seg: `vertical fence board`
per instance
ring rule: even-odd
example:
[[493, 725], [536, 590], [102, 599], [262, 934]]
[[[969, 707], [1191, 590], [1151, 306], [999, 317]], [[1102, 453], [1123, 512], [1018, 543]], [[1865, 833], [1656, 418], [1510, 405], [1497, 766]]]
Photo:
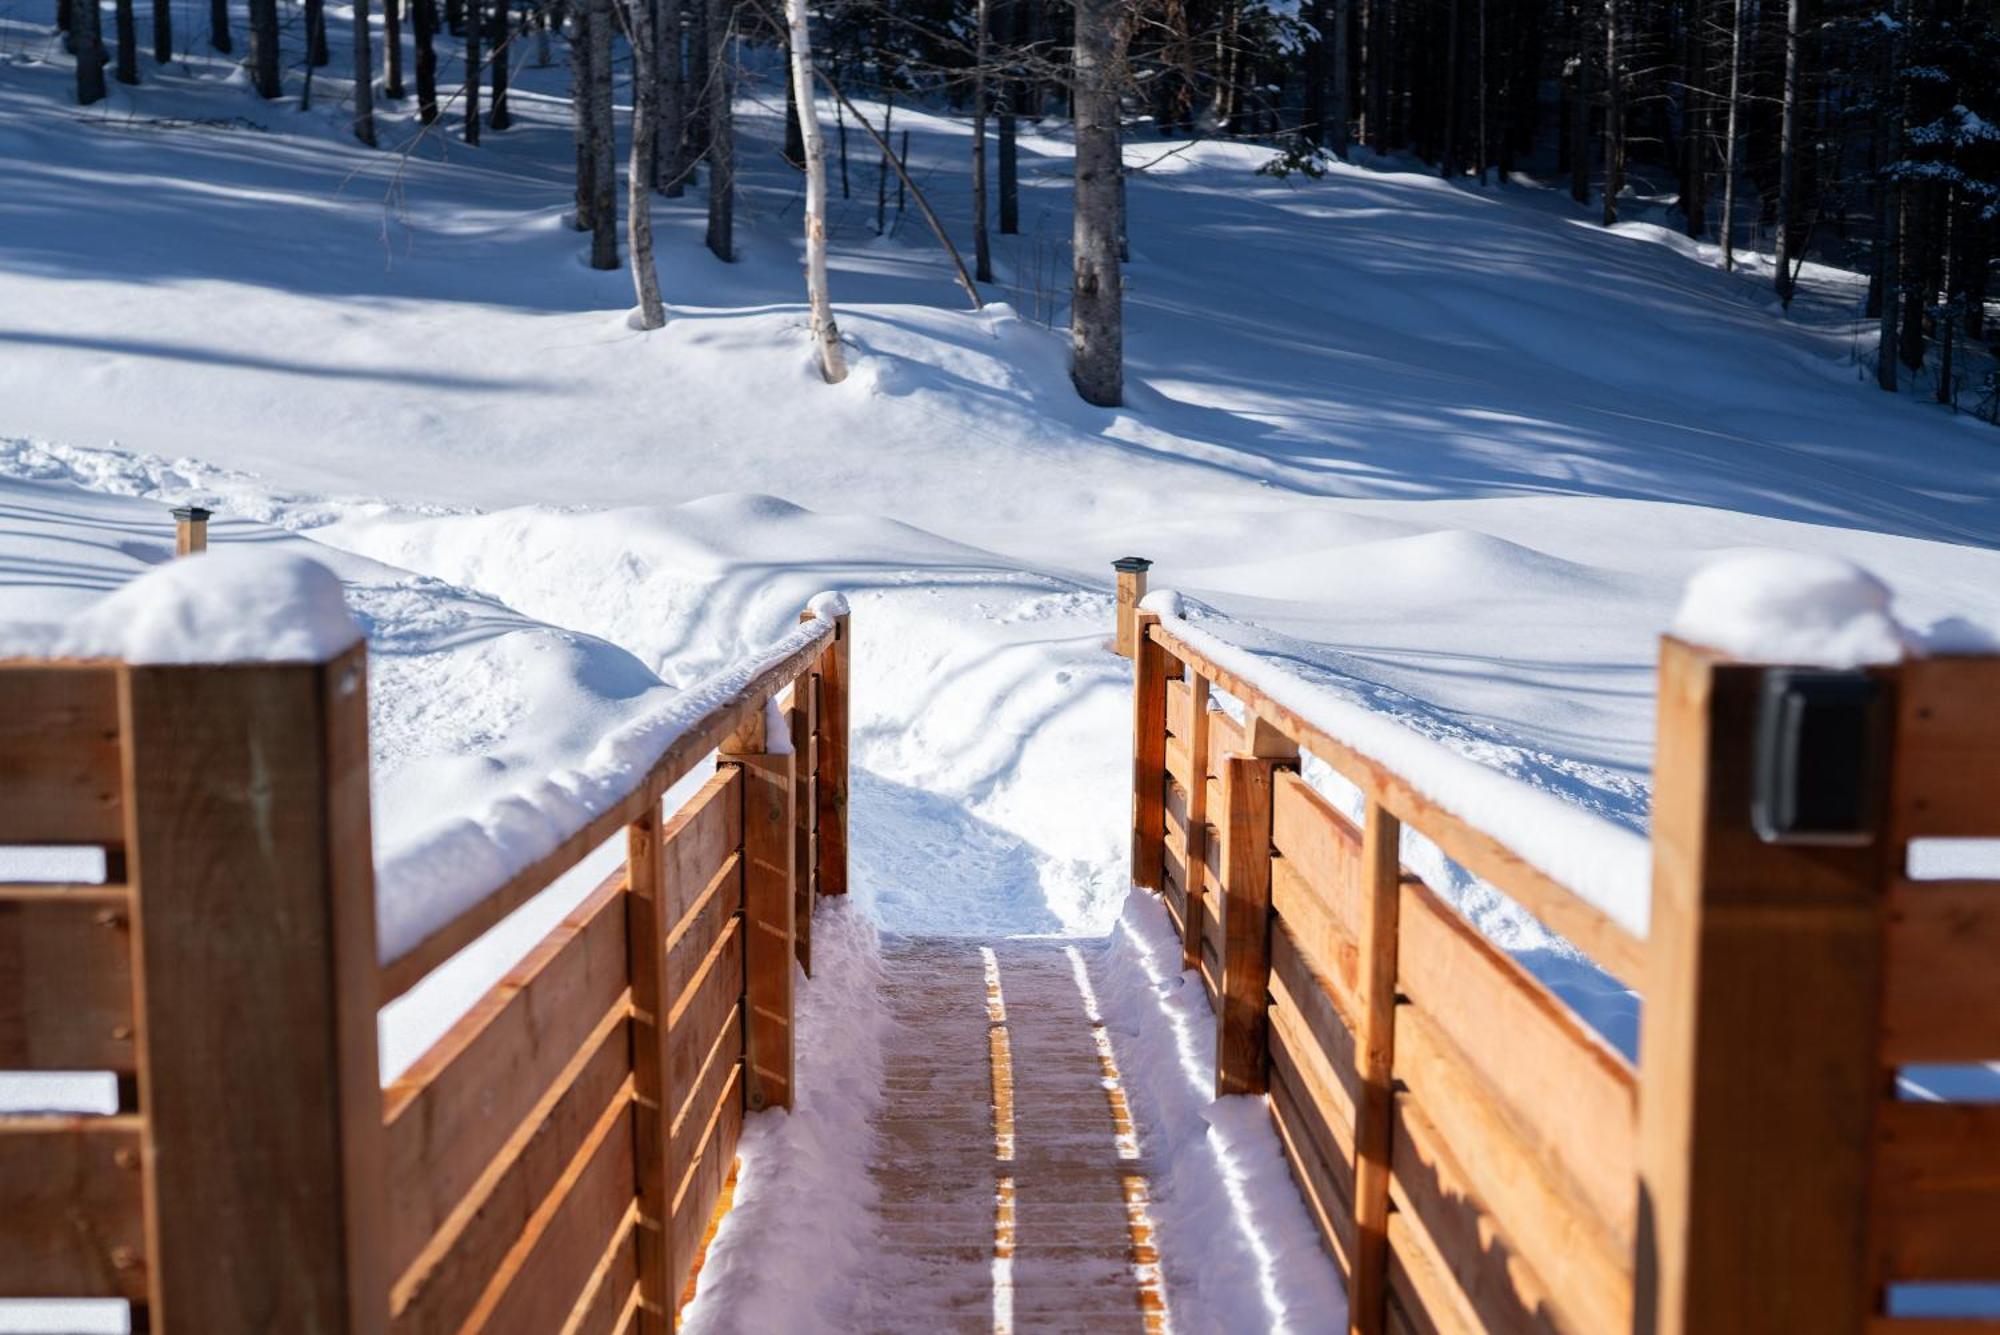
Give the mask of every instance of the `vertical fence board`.
[[635, 1237], [640, 1300], [637, 1329], [644, 1335], [669, 1335], [672, 1325], [672, 1181], [667, 1157], [671, 1096], [667, 1083], [668, 1012], [672, 999], [668, 990], [667, 947], [667, 891], [660, 805], [656, 799], [646, 813], [628, 827], [627, 950], [633, 1010], [632, 1040], [634, 1167], [638, 1216]]
[[1166, 684], [1169, 678], [1169, 654], [1148, 634], [1159, 618], [1152, 613], [1139, 613], [1134, 626], [1134, 678], [1132, 878], [1135, 885], [1157, 893], [1161, 890], [1165, 831], [1164, 792], [1167, 736], [1166, 713]]
[[794, 1017], [793, 766], [794, 755], [768, 752], [761, 716], [725, 743], [720, 762], [738, 766], [742, 772], [743, 832], [746, 1099], [751, 1110], [791, 1106], [794, 1075], [793, 1023]]
[[1350, 1331], [1358, 1335], [1379, 1335], [1385, 1326], [1391, 1138], [1390, 1133], [1400, 882], [1400, 822], [1377, 802], [1370, 800], [1365, 811], [1361, 855], [1363, 934], [1359, 964], [1360, 1026], [1356, 1041], [1360, 1096], [1357, 1104], [1355, 1166], [1356, 1263], [1350, 1301]]

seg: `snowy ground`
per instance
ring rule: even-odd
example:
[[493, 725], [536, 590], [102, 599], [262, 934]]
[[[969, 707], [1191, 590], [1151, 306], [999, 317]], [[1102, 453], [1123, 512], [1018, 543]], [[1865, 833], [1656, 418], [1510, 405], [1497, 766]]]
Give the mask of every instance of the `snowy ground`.
[[[856, 621], [856, 905], [806, 1021], [861, 1065], [877, 1033], [835, 997], [866, 997], [870, 932], [1109, 936], [1103, 1000], [1150, 1135], [1177, 1168], [1158, 1206], [1187, 1329], [1276, 1311], [1270, 1269], [1297, 1239], [1177, 1277], [1171, 1238], [1268, 1173], [1270, 1137], [1191, 1086], [1203, 1057], [1186, 982], [1164, 971], [1158, 914], [1125, 898], [1125, 666], [1105, 651], [1110, 558], [1152, 556], [1156, 580], [1265, 632], [1259, 643], [1307, 676], [1502, 772], [1633, 829], [1644, 827], [1654, 646], [1690, 573], [1715, 555], [1765, 547], [1846, 556], [1887, 581], [1904, 622], [2000, 628], [2000, 434], [1857, 383], [1846, 324], [1818, 305], [1783, 323], [1754, 279], [1726, 276], [1645, 223], [1604, 233], [1551, 193], [1450, 184], [1388, 162], [1287, 183], [1250, 175], [1263, 153], [1247, 146], [1133, 141], [1128, 408], [1088, 409], [1069, 390], [1060, 323], [1069, 153], [1059, 130], [1023, 133], [1023, 237], [995, 239], [1002, 281], [971, 314], [913, 212], [889, 238], [873, 235], [874, 168], [856, 148], [853, 200], [835, 202], [832, 288], [855, 374], [829, 388], [814, 373], [798, 277], [799, 185], [773, 152], [778, 98], [749, 89], [739, 263], [724, 266], [700, 247], [700, 195], [655, 205], [669, 326], [633, 332], [629, 277], [590, 271], [564, 218], [571, 147], [558, 70], [517, 70], [515, 127], [474, 150], [448, 139], [455, 115], [400, 159], [342, 137], [339, 78], [323, 70], [312, 113], [257, 101], [235, 76], [196, 57], [80, 113], [41, 7], [0, 13], [0, 619], [64, 616], [168, 555], [163, 504], [199, 500], [219, 510], [218, 542], [285, 537], [335, 566], [371, 636], [379, 851], [385, 856], [583, 756], [604, 731], [789, 627], [812, 592], [848, 589]], [[851, 1090], [747, 1139], [744, 1211], [722, 1249], [785, 1245], [754, 1185], [804, 1174], [865, 1130], [865, 1094]], [[586, 878], [579, 876], [384, 1018], [384, 1066], [402, 1066]], [[1629, 1050], [1634, 1002], [1497, 896], [1462, 885], [1466, 908]], [[919, 176], [964, 244], [963, 124], [899, 108]], [[386, 145], [415, 138], [408, 106], [383, 113]]]

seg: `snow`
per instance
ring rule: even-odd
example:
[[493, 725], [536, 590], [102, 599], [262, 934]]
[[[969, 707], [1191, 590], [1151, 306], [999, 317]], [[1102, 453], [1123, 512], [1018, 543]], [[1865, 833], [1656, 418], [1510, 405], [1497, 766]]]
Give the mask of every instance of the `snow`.
[[[873, 932], [1076, 938], [1162, 1177], [1155, 1200], [1171, 1295], [1188, 1330], [1331, 1321], [1340, 1295], [1255, 1110], [1208, 1097], [1213, 1024], [1155, 905], [1128, 897], [1129, 668], [1109, 652], [1111, 558], [1148, 553], [1192, 620], [1365, 750], [1419, 771], [1424, 788], [1641, 932], [1655, 650], [1691, 579], [1721, 555], [1778, 551], [1866, 568], [1925, 646], [1993, 646], [2000, 613], [2000, 483], [1989, 428], [1856, 383], [1848, 279], [1814, 267], [1789, 320], [1771, 316], [1768, 291], [1652, 224], [1599, 230], [1553, 191], [1472, 189], [1392, 159], [1282, 182], [1252, 175], [1269, 150], [1225, 141], [1132, 143], [1128, 406], [1098, 411], [1075, 401], [1061, 332], [1070, 145], [1059, 125], [1021, 124], [1023, 235], [996, 238], [994, 300], [969, 314], [919, 225], [873, 236], [872, 158], [857, 155], [854, 198], [831, 205], [832, 293], [854, 373], [830, 388], [815, 370], [798, 274], [797, 177], [770, 152], [783, 100], [752, 86], [743, 101], [739, 262], [706, 254], [700, 193], [654, 204], [669, 325], [646, 335], [628, 326], [629, 276], [588, 270], [565, 220], [573, 152], [557, 70], [515, 69], [515, 127], [471, 151], [434, 130], [404, 158], [351, 143], [337, 66], [315, 73], [315, 112], [249, 96], [230, 62], [194, 51], [89, 113], [67, 105], [68, 67], [46, 25], [0, 15], [0, 311], [0, 620], [66, 624], [172, 557], [167, 505], [209, 505], [214, 558], [250, 544], [331, 570], [368, 642], [374, 814], [388, 955], [544, 849], [668, 742], [694, 701], [800, 629], [798, 610], [830, 587], [853, 605], [853, 903], [819, 922], [815, 976], [803, 991], [800, 1108], [750, 1119], [739, 1204], [712, 1257], [690, 1328], [723, 1329], [726, 1310], [838, 1312], [862, 1281], [865, 1195], [846, 1196], [869, 1133]], [[401, 1070], [616, 861], [615, 840], [382, 1015], [384, 1075]], [[1406, 831], [1405, 861], [1631, 1055], [1638, 1001], [1533, 919]], [[899, 105], [917, 171], [956, 236], [968, 233], [964, 123]], [[0, 1105], [87, 1106], [103, 1089], [32, 1090], [0, 1076]], [[3, 874], [72, 874], [56, 857], [0, 849]], [[377, 106], [385, 144], [415, 140], [408, 103]], [[1993, 1090], [1978, 1067], [1926, 1088]], [[1305, 777], [1353, 809], [1337, 778], [1308, 762]], [[440, 85], [463, 77], [446, 42]]]
[[1837, 558], [1786, 552], [1756, 552], [1727, 555], [1704, 567], [1691, 580], [1672, 627], [1675, 634], [1692, 642], [1723, 651], [1744, 661], [1832, 668], [1849, 668], [1898, 661], [1910, 646], [1910, 637], [1893, 617], [1889, 587], [1857, 565]]
[[1199, 625], [1164, 611], [1180, 602], [1177, 594], [1148, 595], [1146, 607], [1161, 614], [1161, 625], [1222, 668], [1261, 688], [1272, 700], [1356, 752], [1389, 768], [1439, 807], [1502, 843], [1641, 939], [1649, 930], [1651, 849], [1644, 837], [1485, 765], [1366, 706], [1353, 696], [1300, 678]]
[[0, 655], [117, 658], [133, 664], [326, 662], [360, 641], [363, 632], [347, 609], [339, 580], [324, 565], [294, 552], [232, 547], [156, 567], [65, 623], [0, 623]]

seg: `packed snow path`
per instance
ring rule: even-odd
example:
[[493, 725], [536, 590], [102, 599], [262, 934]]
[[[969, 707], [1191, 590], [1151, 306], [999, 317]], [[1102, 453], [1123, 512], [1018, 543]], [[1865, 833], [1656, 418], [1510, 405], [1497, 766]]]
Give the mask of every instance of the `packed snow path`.
[[882, 948], [891, 1030], [870, 1175], [879, 1191], [877, 1265], [858, 1296], [855, 1328], [876, 1331], [1153, 1331], [1166, 1329], [1166, 1311], [1148, 1211], [1148, 1170], [1087, 971], [1096, 943], [892, 937]]

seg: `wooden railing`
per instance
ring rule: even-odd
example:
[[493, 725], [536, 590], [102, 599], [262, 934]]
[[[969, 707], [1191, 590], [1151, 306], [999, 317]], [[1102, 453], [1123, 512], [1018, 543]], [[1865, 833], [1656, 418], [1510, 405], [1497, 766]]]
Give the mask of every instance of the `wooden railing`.
[[[1135, 654], [1133, 879], [1158, 894], [1217, 1010], [1217, 1092], [1265, 1096], [1304, 1199], [1349, 1283], [1352, 1330], [1941, 1335], [2000, 1330], [2000, 1323], [1888, 1317], [1890, 1284], [2000, 1279], [2000, 1105], [1901, 1100], [1896, 1076], [1904, 1066], [2000, 1059], [2000, 883], [1911, 880], [1911, 840], [2000, 836], [2000, 658], [1919, 658], [1872, 672], [1888, 699], [1888, 742], [1855, 761], [1880, 779], [1869, 836], [1843, 845], [1766, 843], [1751, 828], [1750, 774], [1757, 695], [1767, 671], [1669, 638], [1662, 643], [1652, 836], [1651, 930], [1643, 938], [1394, 771], [1272, 697], [1271, 680], [1229, 668], [1182, 622], [1136, 608], [1121, 636]], [[1636, 1067], [1400, 861], [1405, 828], [1523, 905], [1642, 995], [1641, 1063]], [[1299, 774], [1303, 749], [1359, 790], [1364, 818], [1351, 822]], [[1241, 724], [1216, 707], [1221, 692], [1241, 705]]]
[[[104, 850], [105, 884], [0, 886], [0, 1070], [115, 1071], [121, 1109], [108, 1117], [0, 1117], [0, 1297], [123, 1298], [135, 1303], [135, 1329], [187, 1332], [667, 1331], [673, 1327], [730, 1173], [745, 1111], [793, 1102], [793, 959], [809, 966], [812, 904], [845, 888], [849, 629], [845, 609], [826, 603], [753, 672], [739, 673], [621, 796], [557, 848], [391, 961], [378, 962], [369, 798], [365, 647], [319, 663], [156, 667], [103, 662], [0, 663], [0, 845], [82, 845]], [[377, 1010], [623, 829], [626, 861], [387, 1090], [377, 1071]], [[676, 813], [663, 811], [663, 795], [714, 751], [717, 771]], [[776, 699], [791, 736], [767, 736], [768, 702]]]

